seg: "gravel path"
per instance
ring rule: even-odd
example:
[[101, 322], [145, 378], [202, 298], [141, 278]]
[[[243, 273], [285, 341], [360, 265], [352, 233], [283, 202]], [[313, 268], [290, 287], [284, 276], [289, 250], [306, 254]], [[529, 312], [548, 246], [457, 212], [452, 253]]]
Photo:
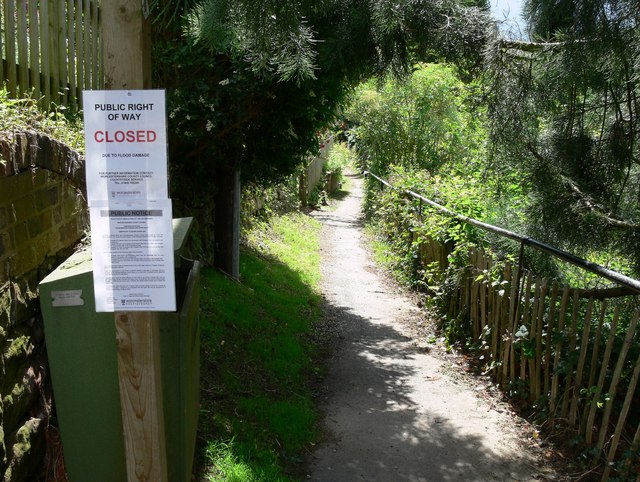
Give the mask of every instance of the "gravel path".
[[420, 349], [406, 330], [406, 320], [418, 317], [420, 313], [410, 300], [378, 275], [363, 240], [361, 212], [362, 180], [354, 176], [350, 181], [351, 193], [331, 211], [312, 213], [323, 225], [323, 291], [328, 303], [327, 312], [336, 331], [333, 355], [329, 363], [324, 409], [326, 441], [317, 447], [310, 464], [307, 479], [320, 482], [369, 482], [506, 481], [555, 480], [554, 476], [536, 456], [516, 420], [505, 410], [481, 395], [480, 391], [455, 372], [451, 362], [433, 350]]

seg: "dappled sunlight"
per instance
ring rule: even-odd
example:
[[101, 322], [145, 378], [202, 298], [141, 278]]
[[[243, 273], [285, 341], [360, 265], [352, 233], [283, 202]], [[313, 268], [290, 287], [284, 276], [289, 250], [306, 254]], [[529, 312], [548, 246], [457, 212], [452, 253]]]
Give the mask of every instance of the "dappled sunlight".
[[[330, 316], [341, 324], [342, 341], [336, 348], [328, 383], [331, 396], [326, 405], [329, 440], [316, 454], [311, 480], [324, 481], [376, 480], [383, 481], [490, 480], [530, 480], [534, 471], [530, 466], [536, 464], [530, 454], [514, 452], [515, 443], [509, 434], [503, 434], [496, 420], [497, 413], [475, 395], [471, 389], [455, 385], [441, 369], [444, 363], [421, 351], [398, 329], [376, 324], [343, 308], [329, 305]], [[357, 324], [360, 337], [347, 334]]]
[[348, 198], [333, 212], [313, 213], [324, 224], [323, 249], [327, 258], [323, 266], [326, 318], [330, 320], [336, 332], [333, 353], [330, 363], [324, 403], [326, 440], [314, 454], [309, 471], [309, 480], [321, 482], [350, 482], [355, 480], [424, 482], [458, 480], [472, 481], [503, 480], [532, 480], [538, 477], [534, 455], [528, 452], [514, 431], [504, 430], [510, 419], [476, 395], [472, 389], [450, 375], [447, 361], [418, 346], [405, 332], [403, 323], [413, 323], [421, 314], [397, 289], [380, 279], [364, 245], [361, 227], [360, 198]]

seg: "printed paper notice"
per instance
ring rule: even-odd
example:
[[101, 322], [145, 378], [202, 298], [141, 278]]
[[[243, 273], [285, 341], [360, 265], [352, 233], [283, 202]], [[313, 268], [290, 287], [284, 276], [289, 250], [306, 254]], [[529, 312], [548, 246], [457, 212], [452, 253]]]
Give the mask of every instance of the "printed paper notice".
[[92, 234], [92, 246], [96, 311], [101, 312], [126, 311], [176, 311], [171, 199], [136, 202], [121, 202], [95, 201], [90, 207]]
[[89, 205], [95, 200], [117, 200], [124, 201], [168, 198], [167, 164], [166, 113], [165, 90], [134, 90], [132, 91], [83, 91], [86, 155], [86, 168], [87, 190]]

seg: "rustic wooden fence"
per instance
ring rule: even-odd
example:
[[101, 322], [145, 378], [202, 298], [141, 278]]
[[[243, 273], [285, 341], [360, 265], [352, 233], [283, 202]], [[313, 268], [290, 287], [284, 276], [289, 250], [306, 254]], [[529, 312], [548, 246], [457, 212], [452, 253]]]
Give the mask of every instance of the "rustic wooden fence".
[[[496, 260], [480, 248], [470, 248], [467, 266], [457, 272], [457, 282], [446, 298], [446, 317], [462, 325], [468, 342], [465, 348], [476, 353], [482, 359], [486, 373], [507, 392], [527, 403], [546, 417], [547, 423], [590, 450], [592, 467], [603, 467], [602, 480], [607, 480], [616, 467], [625, 466], [633, 474], [638, 475], [640, 456], [640, 393], [637, 386], [640, 375], [640, 336], [638, 332], [640, 282], [585, 261], [586, 269], [616, 281], [622, 287], [597, 290], [575, 289], [538, 276], [521, 266], [525, 243], [535, 246], [537, 242], [496, 227], [493, 232], [501, 231], [521, 241], [521, 260], [519, 264]], [[413, 236], [419, 245], [418, 255], [422, 266], [446, 270], [449, 266], [448, 255], [452, 253], [453, 245]], [[447, 214], [480, 227], [488, 225], [452, 212], [413, 192], [405, 191], [407, 196], [437, 208]], [[540, 243], [551, 253], [556, 252], [580, 266], [580, 258]], [[416, 209], [416, 223], [424, 222], [421, 209]], [[394, 187], [375, 175], [385, 186]]]
[[[310, 196], [314, 189], [321, 183], [325, 181], [325, 173], [324, 168], [333, 145], [333, 137], [328, 137], [322, 144], [317, 155], [311, 158], [301, 172], [292, 181], [297, 184], [297, 197], [302, 207], [307, 207], [309, 202]], [[262, 186], [251, 185], [243, 186], [242, 201], [242, 211], [250, 217], [256, 215], [262, 211], [269, 202], [270, 195], [279, 198], [286, 198], [288, 189], [295, 189], [295, 187], [290, 186], [286, 183], [274, 187], [273, 190], [269, 195]], [[325, 190], [329, 193], [334, 192], [338, 187], [335, 176], [327, 176]]]
[[324, 167], [327, 161], [330, 152], [333, 147], [333, 137], [329, 136], [321, 145], [318, 155], [310, 159], [304, 170], [300, 175], [299, 180], [299, 196], [302, 204], [305, 208], [313, 191], [324, 179]]
[[11, 96], [26, 95], [32, 92], [34, 97], [41, 99], [44, 107], [55, 105], [80, 105], [82, 89], [95, 89], [103, 87], [100, 12], [97, 0], [1, 0], [0, 8], [0, 81], [4, 81]]
[[[605, 457], [607, 478], [617, 454], [622, 436], [627, 439], [626, 448], [637, 446], [640, 441], [640, 421], [636, 410], [631, 427], [627, 425], [631, 404], [639, 395], [636, 391], [640, 365], [640, 356], [636, 335], [639, 311], [629, 304], [615, 303], [606, 290], [590, 291], [570, 288], [536, 276], [532, 273], [507, 263], [501, 263], [498, 274], [494, 269], [496, 261], [481, 250], [470, 249], [468, 266], [450, 300], [448, 316], [468, 321], [473, 343], [487, 359], [487, 370], [502, 388], [528, 401], [540, 410], [543, 406], [553, 424], [558, 424], [575, 438], [594, 448], [592, 463], [597, 466]], [[428, 256], [423, 262], [431, 262]]]

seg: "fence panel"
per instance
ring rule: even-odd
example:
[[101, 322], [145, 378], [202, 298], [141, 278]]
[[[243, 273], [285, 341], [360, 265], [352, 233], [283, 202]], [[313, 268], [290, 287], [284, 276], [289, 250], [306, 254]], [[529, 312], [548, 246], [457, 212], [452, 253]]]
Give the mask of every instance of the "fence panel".
[[2, 0], [0, 7], [0, 79], [4, 83], [12, 96], [33, 94], [48, 109], [52, 104], [81, 107], [81, 93], [83, 89], [103, 88], [100, 11], [96, 0], [55, 0], [40, 2], [21, 0]]
[[4, 50], [5, 54], [4, 59], [6, 59], [5, 74], [9, 90], [12, 94], [17, 91], [17, 66], [16, 51], [15, 4], [14, 0], [3, 0], [3, 6], [5, 15], [3, 19], [4, 36], [5, 40], [4, 45]]
[[40, 37], [40, 26], [38, 18], [38, 11], [37, 2], [28, 2], [29, 34], [29, 83], [35, 92], [41, 93], [41, 78], [39, 66], [40, 52], [40, 45], [39, 41]]
[[306, 207], [312, 192], [319, 184], [325, 180], [325, 174], [324, 167], [327, 161], [329, 155], [333, 147], [333, 137], [330, 136], [322, 142], [317, 156], [313, 157], [309, 162], [299, 177], [299, 196], [303, 207]]
[[0, 2], [0, 79], [6, 79], [5, 74], [5, 64], [3, 52], [5, 52], [4, 43], [5, 45], [4, 37], [4, 33], [6, 29], [5, 26], [6, 20], [5, 22], [5, 17], [4, 13], [6, 9], [5, 8], [4, 3]]
[[319, 156], [314, 158], [313, 158], [306, 168], [307, 184], [310, 193], [323, 179], [323, 172], [324, 166], [326, 162], [326, 158]]

